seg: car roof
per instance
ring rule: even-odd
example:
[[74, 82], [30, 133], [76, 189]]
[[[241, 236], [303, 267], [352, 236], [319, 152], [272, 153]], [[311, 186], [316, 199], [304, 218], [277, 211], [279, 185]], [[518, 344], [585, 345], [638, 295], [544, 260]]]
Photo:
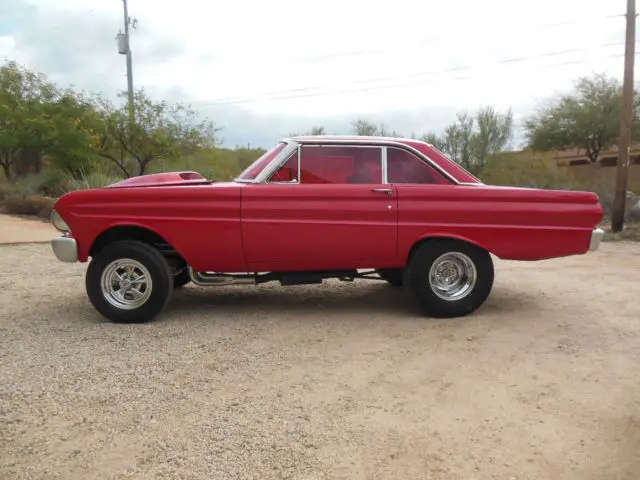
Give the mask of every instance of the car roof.
[[290, 139], [300, 143], [323, 142], [339, 141], [343, 142], [345, 141], [357, 143], [368, 143], [372, 142], [377, 143], [391, 142], [400, 143], [408, 145], [419, 143], [431, 146], [431, 145], [423, 141], [415, 139], [410, 139], [399, 137], [375, 136], [342, 135], [302, 135], [287, 137]]

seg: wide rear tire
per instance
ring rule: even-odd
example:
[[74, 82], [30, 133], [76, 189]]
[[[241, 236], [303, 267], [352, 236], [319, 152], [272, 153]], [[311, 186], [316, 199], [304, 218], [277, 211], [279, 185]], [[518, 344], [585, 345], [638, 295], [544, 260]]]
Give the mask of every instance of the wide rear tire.
[[445, 239], [433, 239], [423, 243], [413, 255], [405, 272], [404, 285], [416, 302], [422, 313], [432, 318], [451, 318], [465, 316], [475, 311], [486, 301], [492, 289], [494, 280], [494, 266], [489, 252], [476, 246], [460, 241]]
[[90, 263], [86, 275], [86, 291], [93, 306], [102, 316], [115, 323], [143, 323], [151, 321], [163, 311], [167, 304], [173, 290], [173, 278], [170, 266], [165, 257], [156, 249], [150, 245], [137, 241], [119, 241], [104, 247]]

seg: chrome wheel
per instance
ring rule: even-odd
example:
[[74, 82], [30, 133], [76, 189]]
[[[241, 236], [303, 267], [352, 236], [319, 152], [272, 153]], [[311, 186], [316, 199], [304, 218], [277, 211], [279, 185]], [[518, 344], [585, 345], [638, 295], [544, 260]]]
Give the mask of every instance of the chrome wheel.
[[114, 261], [107, 265], [103, 271], [101, 277], [101, 288], [104, 298], [114, 307], [125, 310], [131, 310], [139, 307], [145, 303], [151, 295], [152, 289], [152, 281], [150, 272], [143, 264], [135, 260], [127, 258], [123, 258]]
[[449, 301], [456, 301], [464, 298], [471, 293], [477, 280], [477, 271], [474, 262], [465, 254], [458, 252], [448, 252], [438, 257], [432, 264], [429, 274], [429, 284], [435, 295], [444, 300]]

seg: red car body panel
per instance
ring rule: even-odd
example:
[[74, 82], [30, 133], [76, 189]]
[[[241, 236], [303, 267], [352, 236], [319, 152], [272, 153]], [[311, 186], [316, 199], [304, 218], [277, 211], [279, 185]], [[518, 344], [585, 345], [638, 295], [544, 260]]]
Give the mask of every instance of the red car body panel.
[[397, 224], [397, 195], [389, 196], [371, 191], [381, 185], [346, 185], [316, 184], [312, 185], [249, 184], [242, 191], [242, 234], [247, 262], [251, 270], [260, 271], [297, 270], [324, 270], [346, 268], [356, 268], [363, 265], [393, 265], [398, 263]]
[[462, 239], [482, 247], [502, 259], [521, 260], [537, 260], [586, 253], [588, 249], [592, 231], [602, 217], [603, 212], [595, 194], [587, 192], [540, 190], [472, 185], [444, 186], [434, 185], [427, 189], [414, 185], [399, 185], [398, 190], [398, 207], [399, 257], [406, 258], [411, 248], [420, 238], [433, 237], [449, 237]]
[[[595, 194], [588, 192], [560, 191], [487, 186], [433, 148], [419, 141], [393, 139], [422, 153], [459, 182], [448, 185], [386, 184], [314, 184], [211, 182], [194, 172], [173, 172], [132, 178], [102, 189], [73, 192], [63, 196], [54, 207], [69, 226], [78, 244], [79, 261], [88, 261], [92, 246], [101, 233], [118, 226], [138, 226], [152, 231], [171, 244], [196, 271], [237, 272], [291, 271], [403, 267], [412, 248], [422, 239], [433, 237], [457, 238], [475, 244], [504, 259], [535, 260], [587, 253], [592, 232], [602, 217], [603, 211]], [[363, 137], [353, 137], [354, 141], [363, 141]], [[389, 194], [379, 189], [391, 189]]]
[[61, 198], [54, 207], [65, 219], [78, 243], [80, 261], [87, 261], [91, 247], [101, 233], [118, 226], [139, 226], [158, 234], [174, 247], [193, 268], [202, 271], [213, 264], [221, 271], [246, 271], [240, 221], [241, 191], [245, 185], [232, 183], [219, 183], [211, 185], [199, 185], [114, 189], [103, 189], [73, 192]]

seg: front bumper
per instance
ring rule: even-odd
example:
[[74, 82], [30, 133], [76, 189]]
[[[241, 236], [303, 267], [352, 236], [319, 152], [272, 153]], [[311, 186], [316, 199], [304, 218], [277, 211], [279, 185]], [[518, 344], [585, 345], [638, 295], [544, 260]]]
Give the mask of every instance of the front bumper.
[[74, 238], [66, 236], [52, 238], [51, 245], [54, 253], [59, 261], [67, 263], [73, 263], [78, 261], [78, 249], [76, 240]]
[[597, 228], [592, 231], [589, 247], [589, 251], [591, 252], [597, 250], [599, 247], [601, 242], [604, 235], [604, 231], [600, 228]]

